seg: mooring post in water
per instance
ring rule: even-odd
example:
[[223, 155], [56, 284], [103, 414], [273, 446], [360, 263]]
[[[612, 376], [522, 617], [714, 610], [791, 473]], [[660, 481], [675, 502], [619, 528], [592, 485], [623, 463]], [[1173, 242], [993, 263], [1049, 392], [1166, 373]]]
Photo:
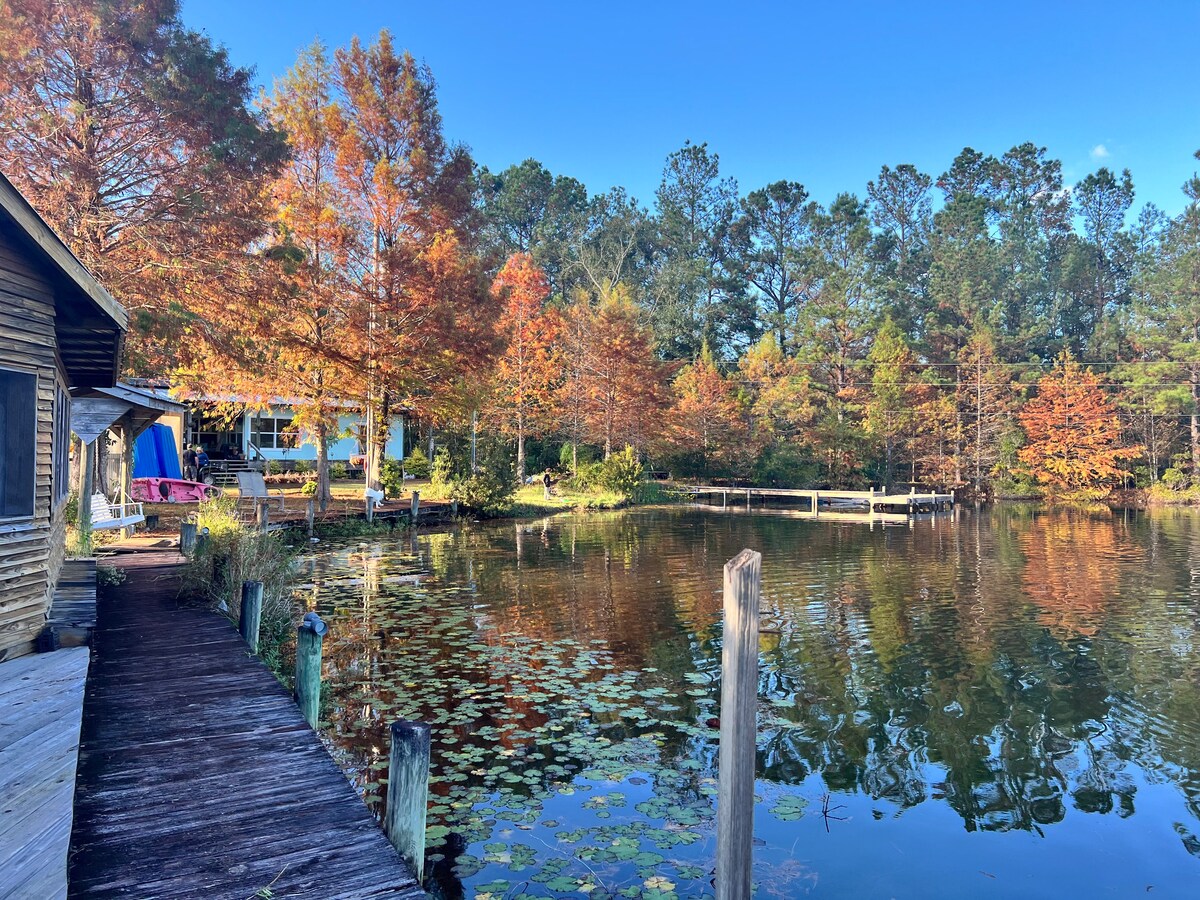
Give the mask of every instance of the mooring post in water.
[[450, 501], [450, 513], [452, 518], [456, 518], [458, 514], [458, 503], [457, 499], [452, 498]]
[[367, 523], [373, 523], [374, 509], [374, 499], [368, 496], [365, 501], [365, 515]]
[[431, 729], [428, 723], [400, 720], [391, 724], [391, 744], [386, 805], [383, 824], [385, 833], [402, 858], [413, 868], [418, 885], [423, 879], [426, 820], [430, 758]]
[[295, 681], [295, 698], [306, 720], [315, 730], [319, 720], [322, 652], [323, 636], [327, 630], [327, 626], [315, 612], [307, 612], [297, 630]]
[[306, 505], [306, 519], [307, 533], [310, 540], [313, 536], [315, 512], [315, 500], [309, 499]]
[[198, 530], [195, 541], [194, 549], [196, 555], [203, 553], [208, 547], [210, 539], [210, 530], [206, 527]]
[[239, 631], [253, 653], [257, 654], [258, 649], [264, 586], [262, 581], [244, 581], [242, 585], [241, 602], [239, 617]]
[[410, 517], [413, 524], [416, 524], [420, 511], [420, 496], [419, 491], [413, 490], [412, 492]]
[[257, 500], [257, 526], [260, 531], [266, 531], [269, 524], [269, 501], [265, 500]]
[[761, 553], [745, 549], [724, 566], [722, 678], [719, 747], [716, 890], [717, 900], [749, 900], [751, 886], [758, 674], [759, 604], [761, 581]]
[[179, 548], [182, 555], [190, 556], [196, 548], [197, 538], [197, 523], [186, 521], [181, 521], [180, 527]]

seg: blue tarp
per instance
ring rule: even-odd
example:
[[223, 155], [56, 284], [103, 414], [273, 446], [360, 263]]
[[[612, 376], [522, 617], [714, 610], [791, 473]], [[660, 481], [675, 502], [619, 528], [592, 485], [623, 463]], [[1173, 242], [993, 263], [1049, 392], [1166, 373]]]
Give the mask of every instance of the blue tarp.
[[136, 439], [133, 451], [133, 478], [149, 477], [178, 478], [182, 477], [176, 445], [172, 428], [162, 424], [154, 424]]

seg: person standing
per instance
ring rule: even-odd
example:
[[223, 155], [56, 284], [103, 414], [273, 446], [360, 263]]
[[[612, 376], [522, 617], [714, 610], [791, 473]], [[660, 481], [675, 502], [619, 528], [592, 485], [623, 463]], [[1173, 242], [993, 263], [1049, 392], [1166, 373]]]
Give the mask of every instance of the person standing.
[[196, 481], [198, 473], [197, 468], [198, 457], [194, 449], [189, 445], [183, 452], [182, 456], [183, 466], [183, 474], [185, 479], [191, 481]]
[[551, 469], [547, 468], [543, 474], [542, 479], [544, 490], [544, 499], [547, 500], [551, 499], [552, 494], [551, 490], [552, 482]]

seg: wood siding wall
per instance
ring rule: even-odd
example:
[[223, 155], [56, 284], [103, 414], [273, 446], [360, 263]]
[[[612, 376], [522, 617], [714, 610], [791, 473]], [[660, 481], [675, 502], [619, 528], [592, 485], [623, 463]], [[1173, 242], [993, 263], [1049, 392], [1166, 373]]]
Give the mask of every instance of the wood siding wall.
[[46, 278], [27, 262], [8, 225], [0, 223], [0, 367], [37, 374], [37, 421], [34, 519], [0, 525], [0, 660], [30, 651], [46, 620], [52, 596], [65, 553], [65, 503], [54, 504], [52, 496], [54, 402], [56, 387], [62, 380], [56, 347], [53, 287]]

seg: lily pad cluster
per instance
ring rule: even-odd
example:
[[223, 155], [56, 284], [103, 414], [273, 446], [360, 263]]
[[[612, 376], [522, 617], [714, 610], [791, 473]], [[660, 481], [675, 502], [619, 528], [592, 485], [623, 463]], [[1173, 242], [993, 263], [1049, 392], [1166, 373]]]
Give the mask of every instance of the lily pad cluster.
[[[302, 589], [332, 625], [324, 647], [330, 692], [328, 736], [337, 757], [378, 814], [386, 801], [388, 727], [395, 719], [419, 719], [432, 725], [433, 769], [427, 831], [427, 889], [447, 897], [587, 896], [594, 898], [711, 896], [714, 844], [717, 685], [710, 673], [691, 671], [682, 683], [653, 667], [623, 670], [603, 642], [501, 631], [468, 586], [438, 581], [429, 571], [415, 579], [420, 560], [400, 553], [364, 578], [356, 551], [334, 551], [319, 557]], [[783, 807], [789, 818], [803, 805]]]

